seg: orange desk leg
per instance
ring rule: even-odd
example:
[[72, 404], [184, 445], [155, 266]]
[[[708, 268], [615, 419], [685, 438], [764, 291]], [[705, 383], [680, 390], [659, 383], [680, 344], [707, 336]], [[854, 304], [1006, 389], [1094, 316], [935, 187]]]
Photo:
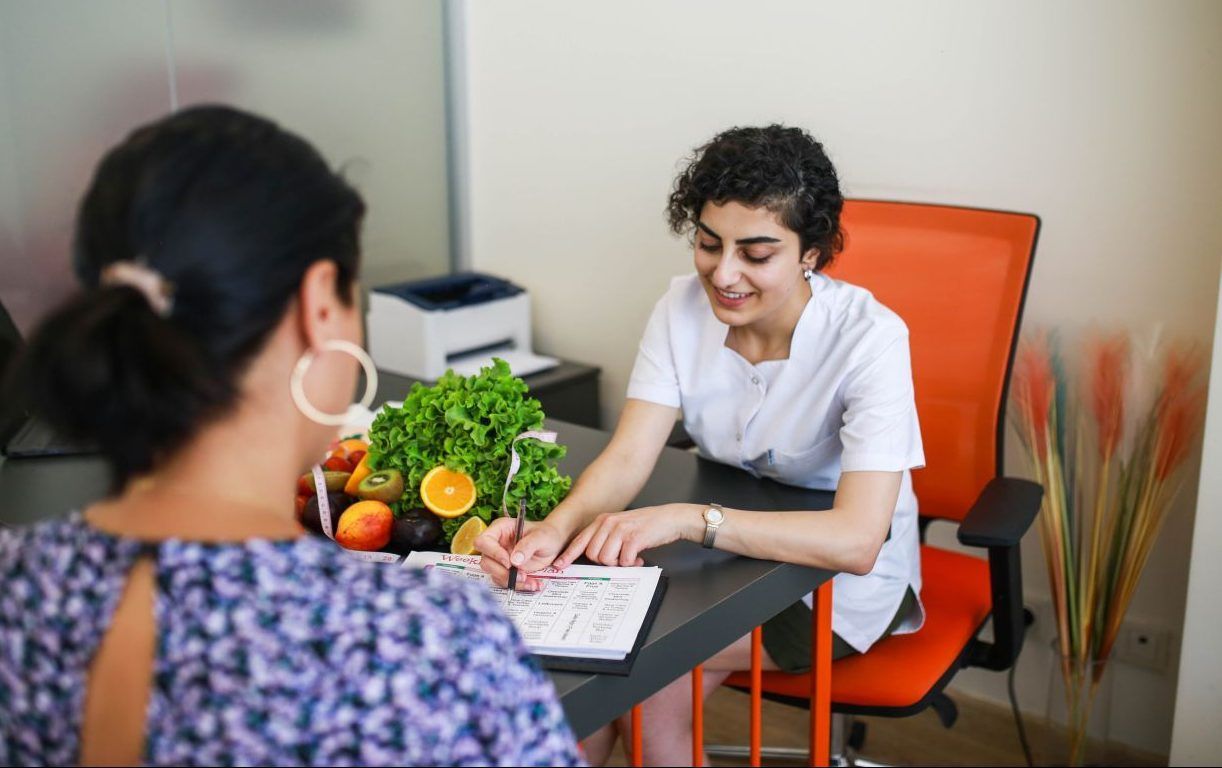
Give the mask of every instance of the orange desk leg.
[[749, 766], [761, 766], [761, 729], [762, 677], [762, 627], [756, 627], [751, 634], [750, 706], [749, 759]]
[[811, 692], [810, 723], [810, 766], [826, 766], [830, 765], [831, 691], [831, 639], [832, 583], [829, 579], [815, 593], [812, 627]]
[[703, 766], [703, 670], [702, 665], [698, 665], [693, 668], [691, 681], [692, 701], [692, 766]]
[[638, 768], [644, 765], [643, 756], [642, 711], [642, 707], [638, 704], [631, 709], [631, 738], [632, 744], [631, 753], [631, 765]]

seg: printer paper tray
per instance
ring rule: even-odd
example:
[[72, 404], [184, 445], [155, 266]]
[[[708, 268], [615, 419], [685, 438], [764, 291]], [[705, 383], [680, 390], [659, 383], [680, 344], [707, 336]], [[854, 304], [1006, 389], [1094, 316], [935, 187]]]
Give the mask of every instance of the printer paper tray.
[[447, 365], [460, 375], [467, 376], [477, 375], [481, 368], [492, 365], [493, 357], [505, 360], [514, 376], [522, 377], [555, 367], [560, 363], [554, 358], [535, 354], [529, 351], [509, 349], [502, 349], [494, 352], [457, 358], [448, 362]]

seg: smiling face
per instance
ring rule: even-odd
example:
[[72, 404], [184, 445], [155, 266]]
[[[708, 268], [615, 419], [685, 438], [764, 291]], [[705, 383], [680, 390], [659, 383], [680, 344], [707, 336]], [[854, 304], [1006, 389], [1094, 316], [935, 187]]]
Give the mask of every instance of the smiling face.
[[732, 327], [771, 325], [774, 321], [791, 317], [795, 323], [810, 296], [802, 270], [815, 264], [817, 252], [814, 248], [802, 255], [797, 233], [781, 224], [777, 216], [764, 207], [749, 207], [733, 200], [720, 205], [711, 202], [704, 204], [696, 225], [695, 244], [695, 266], [715, 314], [720, 321]]

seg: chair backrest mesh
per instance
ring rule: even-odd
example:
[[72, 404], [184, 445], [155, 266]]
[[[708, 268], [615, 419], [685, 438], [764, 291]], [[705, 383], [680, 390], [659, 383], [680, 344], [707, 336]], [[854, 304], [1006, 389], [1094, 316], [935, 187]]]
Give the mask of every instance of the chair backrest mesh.
[[857, 200], [847, 200], [841, 217], [846, 247], [828, 271], [830, 276], [868, 288], [876, 298], [901, 316], [909, 327], [917, 406], [927, 467], [912, 474], [922, 516], [961, 521], [983, 486], [1000, 472], [1006, 388], [1040, 221], [1034, 215], [935, 205]]

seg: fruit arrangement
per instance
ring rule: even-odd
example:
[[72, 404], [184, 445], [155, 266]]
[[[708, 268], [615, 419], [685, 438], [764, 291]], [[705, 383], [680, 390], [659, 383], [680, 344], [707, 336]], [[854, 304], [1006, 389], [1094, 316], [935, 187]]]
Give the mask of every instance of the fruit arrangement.
[[[493, 517], [500, 515], [504, 486], [511, 462], [511, 445], [522, 432], [542, 429], [544, 416], [539, 400], [526, 397], [527, 385], [511, 373], [508, 363], [498, 359], [474, 376], [463, 377], [449, 371], [432, 386], [415, 383], [400, 408], [382, 408], [370, 428], [367, 458], [378, 471], [397, 470], [404, 479], [404, 493], [396, 502], [387, 502], [400, 518], [422, 507], [441, 519], [444, 539], [457, 551], [464, 549]], [[528, 519], [541, 520], [567, 495], [572, 479], [559, 473], [556, 464], [566, 454], [564, 446], [526, 438], [515, 445], [521, 464], [504, 498], [512, 510], [525, 497]]]
[[[360, 439], [348, 438], [334, 444], [321, 466], [324, 489], [331, 514], [332, 536], [343, 548], [359, 551], [389, 551], [399, 554], [436, 547], [442, 540], [442, 521], [426, 508], [403, 509], [397, 516], [393, 510], [405, 495], [405, 481], [401, 472], [395, 469], [377, 470], [372, 466], [369, 445]], [[298, 478], [296, 504], [298, 519], [302, 526], [319, 535], [327, 535], [322, 522], [318, 492], [313, 471]], [[462, 544], [471, 548], [463, 554], [474, 552], [473, 537]]]

